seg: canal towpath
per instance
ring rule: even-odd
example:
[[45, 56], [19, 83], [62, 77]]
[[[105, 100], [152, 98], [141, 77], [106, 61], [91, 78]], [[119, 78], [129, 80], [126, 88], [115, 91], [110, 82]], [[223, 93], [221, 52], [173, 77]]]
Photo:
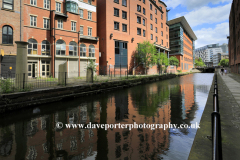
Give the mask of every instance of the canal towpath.
[[[240, 138], [239, 140], [240, 132], [240, 75], [230, 73], [222, 75], [218, 72], [217, 73], [218, 79], [217, 84], [218, 82], [219, 109], [221, 121], [222, 147], [222, 151], [223, 159], [239, 159], [240, 155]], [[200, 160], [204, 159], [205, 160], [212, 159], [212, 142], [210, 137], [211, 135], [211, 114], [213, 111], [213, 100], [214, 86], [212, 85], [210, 90], [208, 99], [201, 119], [200, 124], [200, 128], [198, 130], [189, 155], [189, 160]], [[214, 84], [214, 80], [213, 83]]]

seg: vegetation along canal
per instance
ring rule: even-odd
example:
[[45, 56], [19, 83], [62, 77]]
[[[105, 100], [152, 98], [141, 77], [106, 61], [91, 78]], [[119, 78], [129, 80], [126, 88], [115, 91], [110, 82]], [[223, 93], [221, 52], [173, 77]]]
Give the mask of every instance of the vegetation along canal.
[[[177, 124], [178, 126], [185, 124], [189, 125], [199, 123], [205, 106], [213, 78], [214, 73], [196, 73], [172, 79], [136, 86], [129, 88], [99, 94], [80, 97], [73, 100], [57, 102], [26, 109], [7, 114], [1, 117], [0, 126], [0, 159], [56, 159], [61, 160], [68, 159], [72, 160], [79, 159], [92, 159], [105, 160], [120, 159], [124, 160], [149, 159], [166, 159], [173, 160], [177, 159], [182, 160], [187, 159], [197, 130], [196, 128], [170, 128], [166, 129], [160, 128], [155, 129], [145, 128], [132, 129], [126, 128], [101, 129], [93, 128], [82, 129], [76, 128], [66, 128], [65, 124], [85, 124], [86, 127], [90, 122], [93, 124], [149, 124]], [[63, 123], [63, 129], [55, 124], [59, 122]]]

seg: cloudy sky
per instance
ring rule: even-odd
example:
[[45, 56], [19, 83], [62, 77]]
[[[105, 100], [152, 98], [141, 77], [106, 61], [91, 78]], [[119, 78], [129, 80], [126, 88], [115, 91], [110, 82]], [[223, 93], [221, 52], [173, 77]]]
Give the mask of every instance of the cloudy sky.
[[186, 19], [192, 28], [198, 39], [195, 43], [196, 47], [194, 48], [198, 48], [208, 44], [219, 43], [220, 45], [223, 43], [228, 43], [227, 38], [229, 34], [229, 17], [232, 0], [162, 0], [167, 5], [170, 10], [169, 15], [169, 20], [171, 20], [184, 15]]

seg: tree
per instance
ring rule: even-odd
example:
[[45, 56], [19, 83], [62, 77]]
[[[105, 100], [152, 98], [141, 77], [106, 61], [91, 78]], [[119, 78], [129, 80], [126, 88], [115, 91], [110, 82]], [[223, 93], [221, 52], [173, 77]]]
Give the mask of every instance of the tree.
[[195, 66], [199, 67], [203, 67], [206, 66], [204, 62], [203, 62], [201, 58], [196, 58], [195, 61]]
[[158, 53], [156, 56], [156, 60], [157, 60], [156, 64], [158, 65], [160, 70], [162, 70], [162, 65], [168, 66], [169, 65], [169, 61], [167, 55], [164, 53]]
[[179, 65], [179, 60], [175, 57], [177, 56], [171, 56], [169, 59], [169, 64], [172, 65], [176, 66], [177, 68]]
[[156, 59], [157, 51], [154, 45], [155, 44], [153, 44], [148, 41], [144, 41], [143, 43], [139, 43], [137, 48], [136, 49], [138, 52], [135, 56], [139, 64], [144, 64], [145, 68], [145, 74], [147, 74], [147, 69], [151, 66], [156, 64]]
[[224, 66], [225, 67], [229, 66], [229, 59], [222, 59], [219, 63], [218, 65], [220, 66]]

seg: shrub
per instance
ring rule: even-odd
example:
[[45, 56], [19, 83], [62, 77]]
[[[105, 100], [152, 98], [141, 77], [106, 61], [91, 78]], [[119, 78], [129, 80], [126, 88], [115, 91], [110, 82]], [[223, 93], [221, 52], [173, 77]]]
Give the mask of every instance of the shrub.
[[12, 92], [13, 88], [11, 81], [11, 79], [7, 79], [5, 80], [1, 80], [0, 82], [1, 92], [4, 93], [8, 93]]

